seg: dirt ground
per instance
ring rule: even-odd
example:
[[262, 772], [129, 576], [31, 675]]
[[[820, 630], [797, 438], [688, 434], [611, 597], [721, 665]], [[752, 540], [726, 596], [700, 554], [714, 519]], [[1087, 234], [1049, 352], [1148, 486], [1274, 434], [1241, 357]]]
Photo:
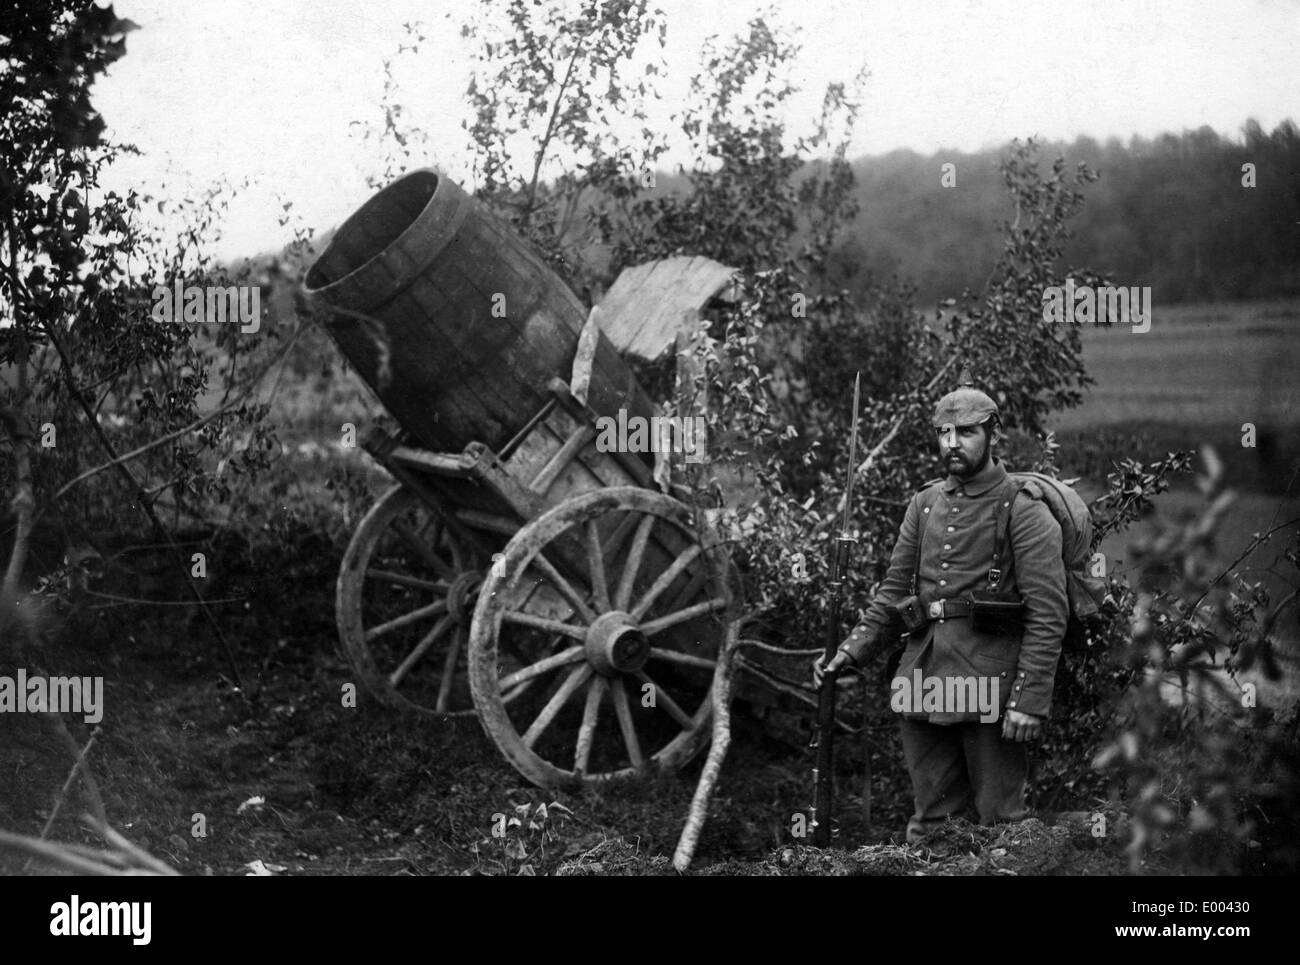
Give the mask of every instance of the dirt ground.
[[[227, 581], [226, 596], [247, 599], [221, 609], [221, 625], [253, 699], [247, 702], [230, 684], [229, 660], [207, 627], [182, 608], [87, 607], [72, 616], [55, 643], [18, 655], [30, 671], [104, 677], [104, 717], [88, 757], [110, 819], [127, 837], [188, 875], [379, 875], [545, 874], [576, 875], [673, 874], [671, 860], [701, 765], [700, 759], [679, 774], [576, 793], [543, 791], [526, 783], [501, 757], [473, 717], [441, 721], [402, 716], [359, 694], [356, 708], [344, 707], [342, 687], [352, 676], [337, 648], [332, 605], [335, 557], [324, 545], [313, 551], [287, 547], [284, 561]], [[904, 826], [908, 804], [891, 744], [880, 745], [873, 781], [874, 832], [865, 828], [854, 744], [843, 744], [838, 813], [843, 849], [818, 850], [791, 838], [791, 816], [810, 804], [809, 753], [773, 739], [744, 703], [736, 707], [734, 738], [691, 873], [736, 875], [1123, 874], [1130, 868], [1118, 833], [1097, 839], [1080, 819], [1047, 825], [1037, 818], [991, 830], [958, 823], [927, 849], [902, 848], [889, 837]], [[0, 829], [40, 835], [69, 772], [71, 756], [46, 720], [33, 714], [3, 714], [0, 725]], [[75, 819], [88, 805], [76, 787], [66, 797], [48, 835], [55, 840], [96, 843]], [[51, 866], [0, 850], [0, 874], [50, 873]], [[68, 726], [77, 743], [85, 743], [92, 728], [69, 716]]]

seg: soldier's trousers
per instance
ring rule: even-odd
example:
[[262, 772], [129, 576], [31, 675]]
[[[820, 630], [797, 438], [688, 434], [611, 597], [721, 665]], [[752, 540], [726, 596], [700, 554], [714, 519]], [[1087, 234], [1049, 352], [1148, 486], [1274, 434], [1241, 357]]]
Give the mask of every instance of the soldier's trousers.
[[1026, 816], [1025, 789], [1028, 771], [1027, 745], [1001, 739], [1002, 721], [990, 723], [975, 722], [941, 725], [902, 717], [900, 721], [904, 758], [911, 779], [915, 801], [915, 811], [907, 826], [907, 842], [916, 844], [930, 831], [950, 817], [959, 816], [973, 804], [981, 824], [1019, 820]]

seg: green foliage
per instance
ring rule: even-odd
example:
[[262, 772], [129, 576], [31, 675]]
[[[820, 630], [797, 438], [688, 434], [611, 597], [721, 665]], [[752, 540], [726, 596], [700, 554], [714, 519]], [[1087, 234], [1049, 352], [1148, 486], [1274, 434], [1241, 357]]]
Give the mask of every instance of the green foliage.
[[[613, 0], [583, 4], [577, 16], [563, 6], [512, 0], [503, 7], [486, 10], [463, 28], [463, 35], [478, 44], [480, 54], [467, 93], [474, 115], [466, 127], [472, 145], [476, 195], [517, 228], [580, 286], [595, 277], [585, 252], [594, 239], [583, 230], [582, 207], [592, 195], [625, 198], [639, 192], [666, 146], [662, 134], [651, 129], [644, 106], [655, 90], [653, 78], [663, 70], [661, 52], [667, 37], [663, 11], [648, 6], [647, 0]], [[638, 60], [646, 61], [639, 76], [632, 68]]]
[[[1292, 816], [1300, 802], [1300, 774], [1293, 745], [1297, 707], [1290, 708], [1291, 723], [1285, 728], [1280, 708], [1267, 708], [1257, 692], [1264, 680], [1277, 681], [1282, 674], [1274, 653], [1276, 620], [1294, 607], [1297, 592], [1273, 602], [1262, 580], [1246, 581], [1235, 568], [1254, 555], [1280, 530], [1287, 542], [1270, 567], [1292, 583], [1300, 560], [1300, 533], [1294, 519], [1256, 536], [1237, 560], [1224, 569], [1215, 552], [1215, 534], [1234, 496], [1223, 487], [1223, 467], [1212, 450], [1206, 449], [1204, 473], [1197, 480], [1205, 500], [1199, 514], [1182, 522], [1156, 521], [1155, 529], [1131, 548], [1137, 571], [1121, 608], [1124, 625], [1111, 644], [1112, 662], [1127, 669], [1133, 682], [1115, 705], [1115, 727], [1093, 763], [1131, 803], [1134, 835], [1129, 847], [1135, 863], [1148, 848], [1160, 847], [1204, 872], [1242, 871], [1264, 837], [1276, 862], [1269, 871], [1294, 870], [1297, 864]], [[1111, 496], [1116, 504], [1130, 503], [1134, 488], [1144, 482], [1139, 467], [1124, 466], [1123, 479], [1113, 480]]]
[[547, 846], [559, 839], [565, 824], [573, 814], [569, 809], [556, 801], [545, 803], [512, 805], [510, 810], [494, 814], [490, 833], [469, 847], [476, 857], [479, 867], [487, 873], [521, 876], [536, 875], [534, 864], [545, 859]]
[[[11, 109], [0, 120], [0, 142], [7, 146], [0, 172], [0, 234], [4, 235], [0, 293], [10, 323], [0, 329], [0, 401], [37, 426], [52, 425], [56, 441], [35, 464], [36, 501], [69, 538], [121, 525], [123, 508], [142, 509], [156, 528], [160, 521], [153, 508], [164, 501], [175, 513], [199, 514], [232, 498], [232, 478], [262, 473], [279, 447], [264, 406], [245, 396], [264, 370], [276, 333], [244, 334], [227, 325], [214, 336], [178, 320], [160, 321], [152, 317], [154, 286], [264, 283], [246, 267], [235, 272], [213, 263], [203, 248], [221, 221], [233, 189], [225, 184], [180, 201], [101, 190], [101, 172], [133, 148], [101, 142], [103, 123], [89, 102], [96, 77], [125, 52], [125, 35], [136, 26], [89, 2], [58, 2], [26, 6], [11, 35], [7, 66], [0, 69], [0, 88]], [[174, 439], [95, 477], [95, 485], [74, 487], [54, 503], [56, 490], [84, 471], [173, 434]], [[165, 235], [149, 223], [154, 206], [180, 214], [189, 227], [183, 238]], [[212, 415], [192, 432], [181, 431]]]
[[[760, 604], [808, 627], [808, 612], [825, 612], [825, 565], [834, 535], [831, 514], [841, 504], [847, 469], [850, 389], [855, 371], [863, 370], [866, 389], [860, 423], [859, 464], [876, 444], [885, 443], [862, 478], [851, 526], [859, 535], [858, 567], [850, 582], [853, 603], [864, 607], [888, 559], [906, 501], [922, 480], [937, 474], [928, 416], [935, 400], [955, 385], [960, 368], [969, 365], [978, 382], [997, 398], [1006, 425], [1022, 437], [1038, 435], [1047, 412], [1078, 401], [1087, 378], [1079, 359], [1078, 330], [1041, 321], [1041, 289], [1064, 280], [1059, 261], [1068, 222], [1083, 202], [1078, 188], [1095, 177], [1084, 167], [1069, 175], [1058, 162], [1047, 175], [1041, 174], [1031, 144], [1017, 145], [1004, 163], [1005, 182], [1017, 213], [1004, 227], [1004, 247], [985, 292], [949, 302], [947, 320], [937, 313], [931, 326], [912, 306], [910, 289], [898, 283], [882, 285], [864, 307], [839, 294], [820, 295], [810, 303], [808, 324], [787, 317], [778, 322], [794, 341], [803, 332], [803, 358], [786, 356], [778, 361], [789, 389], [777, 418], [797, 427], [798, 437], [817, 443], [815, 461], [806, 446], [799, 460], [789, 450], [774, 455], [763, 495], [746, 508], [738, 526], [756, 537], [748, 541], [754, 597]], [[786, 559], [791, 551], [802, 552], [809, 563], [810, 582], [791, 583]]]
[[[1065, 809], [1092, 798], [1105, 797], [1106, 776], [1090, 767], [1100, 740], [1113, 729], [1115, 717], [1126, 692], [1140, 677], [1135, 667], [1118, 657], [1128, 648], [1131, 615], [1138, 597], [1127, 581], [1112, 575], [1109, 585], [1110, 602], [1103, 610], [1081, 649], [1064, 649], [1057, 671], [1052, 722], [1042, 741], [1042, 756], [1035, 773], [1034, 790], [1041, 808]], [[1091, 506], [1094, 522], [1093, 550], [1099, 547], [1106, 534], [1123, 531], [1150, 513], [1154, 497], [1167, 489], [1172, 479], [1188, 470], [1191, 454], [1177, 453], [1147, 465], [1125, 458], [1107, 478], [1107, 489]]]

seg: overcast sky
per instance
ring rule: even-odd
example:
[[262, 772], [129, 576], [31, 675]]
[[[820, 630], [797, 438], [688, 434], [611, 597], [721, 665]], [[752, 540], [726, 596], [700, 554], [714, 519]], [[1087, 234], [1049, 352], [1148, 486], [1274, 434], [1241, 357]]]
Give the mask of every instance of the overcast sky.
[[[854, 155], [902, 148], [975, 150], [1029, 135], [1058, 139], [1158, 134], [1206, 125], [1233, 137], [1252, 115], [1268, 130], [1288, 116], [1300, 120], [1300, 0], [1121, 0], [1117, 2], [992, 2], [988, 0], [785, 0], [767, 4], [741, 0], [658, 0], [668, 18], [668, 68], [660, 123], [680, 100], [706, 35], [735, 33], [761, 8], [774, 7], [778, 19], [801, 29], [802, 53], [791, 75], [808, 93], [792, 107], [791, 126], [798, 131], [817, 106], [827, 81], [849, 80], [864, 61], [871, 71]], [[255, 180], [224, 219], [225, 238], [217, 250], [227, 256], [277, 248], [289, 238], [272, 197], [289, 201], [305, 223], [322, 229], [341, 221], [369, 195], [363, 179], [378, 168], [374, 147], [361, 144], [350, 121], [377, 121], [383, 60], [396, 50], [405, 20], [428, 25], [426, 48], [402, 75], [402, 101], [440, 149], [429, 160], [462, 177], [464, 93], [470, 63], [456, 27], [472, 4], [467, 0], [118, 0], [114, 9], [143, 28], [127, 36], [127, 55], [98, 86], [95, 101], [116, 139], [136, 144], [147, 155], [115, 171], [114, 186], [135, 185], [155, 191], [166, 176], [169, 192], [222, 178]]]

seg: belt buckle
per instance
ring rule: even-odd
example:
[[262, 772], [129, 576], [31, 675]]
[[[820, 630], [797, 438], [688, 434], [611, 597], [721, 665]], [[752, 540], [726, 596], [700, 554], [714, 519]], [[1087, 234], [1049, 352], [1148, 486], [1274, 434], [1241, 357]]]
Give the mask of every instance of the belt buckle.
[[944, 600], [934, 600], [929, 605], [928, 614], [931, 620], [942, 619], [944, 615]]

